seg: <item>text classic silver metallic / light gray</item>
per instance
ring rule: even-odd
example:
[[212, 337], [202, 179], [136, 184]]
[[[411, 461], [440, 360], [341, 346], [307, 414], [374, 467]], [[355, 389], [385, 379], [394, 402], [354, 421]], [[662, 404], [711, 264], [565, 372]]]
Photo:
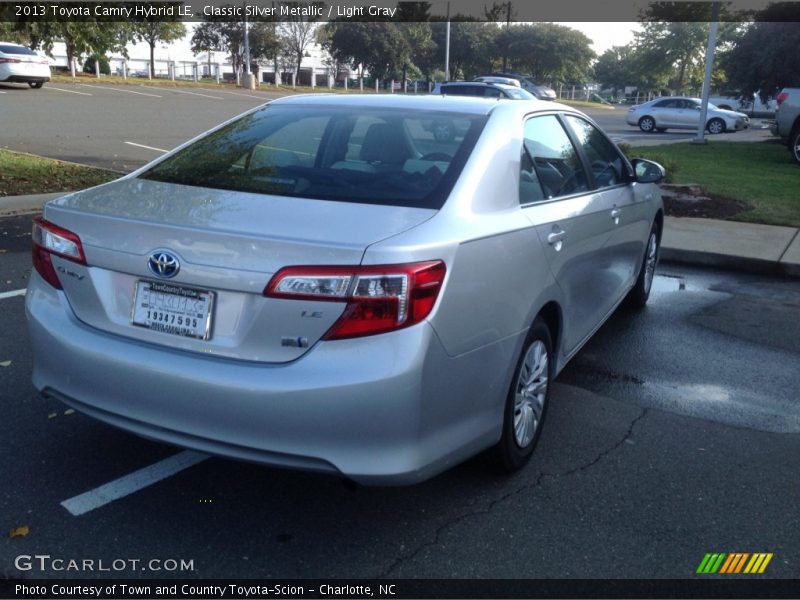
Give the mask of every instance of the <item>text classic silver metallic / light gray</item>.
[[[118, 181], [54, 200], [33, 224], [33, 273], [25, 302], [34, 352], [33, 382], [38, 390], [98, 419], [149, 438], [234, 458], [343, 475], [363, 483], [412, 483], [426, 479], [492, 446], [499, 464], [509, 471], [525, 465], [540, 435], [554, 377], [623, 300], [641, 307], [647, 300], [657, 260], [664, 211], [656, 184], [665, 174], [656, 163], [626, 159], [590, 119], [574, 109], [549, 102], [459, 97], [317, 95], [282, 98], [233, 120]], [[432, 120], [452, 122], [453, 139], [436, 139], [428, 126]]]

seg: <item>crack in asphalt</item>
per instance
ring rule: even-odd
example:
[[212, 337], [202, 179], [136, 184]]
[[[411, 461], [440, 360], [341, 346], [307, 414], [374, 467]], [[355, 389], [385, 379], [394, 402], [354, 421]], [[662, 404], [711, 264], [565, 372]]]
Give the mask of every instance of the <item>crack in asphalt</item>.
[[532, 482], [522, 486], [492, 501], [484, 508], [468, 512], [455, 517], [441, 525], [435, 530], [432, 541], [421, 543], [417, 548], [406, 554], [396, 558], [377, 578], [388, 578], [390, 574], [403, 564], [413, 559], [425, 549], [436, 545], [444, 531], [450, 527], [458, 524], [472, 517], [491, 513], [498, 505], [522, 493], [539, 487], [546, 478], [556, 479], [573, 475], [592, 468], [604, 458], [622, 446], [633, 434], [633, 430], [638, 423], [645, 418], [650, 409], [644, 408], [639, 415], [632, 420], [624, 436], [617, 442], [610, 447], [598, 453], [596, 457], [589, 462], [560, 473], [551, 473], [543, 472]]

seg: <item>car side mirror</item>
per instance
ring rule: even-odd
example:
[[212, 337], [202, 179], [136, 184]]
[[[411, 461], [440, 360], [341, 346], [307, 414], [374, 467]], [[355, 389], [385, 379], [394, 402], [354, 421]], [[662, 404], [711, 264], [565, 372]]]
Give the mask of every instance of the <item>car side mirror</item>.
[[666, 178], [666, 171], [663, 166], [653, 161], [637, 158], [632, 161], [635, 173], [635, 181], [639, 183], [658, 183]]

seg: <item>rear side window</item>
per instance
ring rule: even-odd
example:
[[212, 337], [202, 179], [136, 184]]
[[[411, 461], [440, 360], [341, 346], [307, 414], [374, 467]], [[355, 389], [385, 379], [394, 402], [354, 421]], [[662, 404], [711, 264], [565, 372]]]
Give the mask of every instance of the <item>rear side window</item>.
[[5, 44], [0, 44], [0, 52], [8, 54], [29, 55], [38, 56], [35, 52], [25, 47], [21, 46]]
[[[139, 177], [146, 179], [195, 186], [296, 197], [432, 208], [440, 208], [461, 171], [486, 121], [486, 116], [413, 110], [349, 108], [269, 106], [221, 128], [154, 166]], [[442, 122], [447, 125], [447, 136], [441, 133]]]
[[550, 199], [580, 193], [589, 189], [585, 172], [580, 159], [566, 132], [555, 115], [547, 115], [529, 119], [525, 124], [520, 179], [520, 202], [524, 204], [543, 199]]
[[628, 181], [627, 165], [620, 153], [601, 131], [587, 121], [575, 116], [567, 115], [565, 119], [574, 132], [584, 152], [590, 163], [596, 186], [602, 188], [622, 184]]

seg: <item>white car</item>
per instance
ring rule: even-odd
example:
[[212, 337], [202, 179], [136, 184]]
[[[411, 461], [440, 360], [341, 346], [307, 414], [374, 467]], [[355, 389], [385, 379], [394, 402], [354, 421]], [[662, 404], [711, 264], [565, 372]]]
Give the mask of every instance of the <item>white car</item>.
[[49, 81], [51, 75], [48, 59], [25, 47], [14, 43], [0, 42], [0, 82], [21, 83], [28, 83], [31, 88], [41, 88], [45, 82]]
[[[696, 98], [680, 97], [661, 97], [645, 103], [633, 106], [629, 109], [626, 120], [629, 125], [638, 126], [643, 132], [662, 132], [668, 129], [697, 129], [701, 113], [701, 100]], [[745, 114], [730, 110], [722, 110], [709, 102], [706, 120], [706, 128], [710, 134], [724, 133], [728, 131], [736, 131], [749, 128], [749, 117]]]

